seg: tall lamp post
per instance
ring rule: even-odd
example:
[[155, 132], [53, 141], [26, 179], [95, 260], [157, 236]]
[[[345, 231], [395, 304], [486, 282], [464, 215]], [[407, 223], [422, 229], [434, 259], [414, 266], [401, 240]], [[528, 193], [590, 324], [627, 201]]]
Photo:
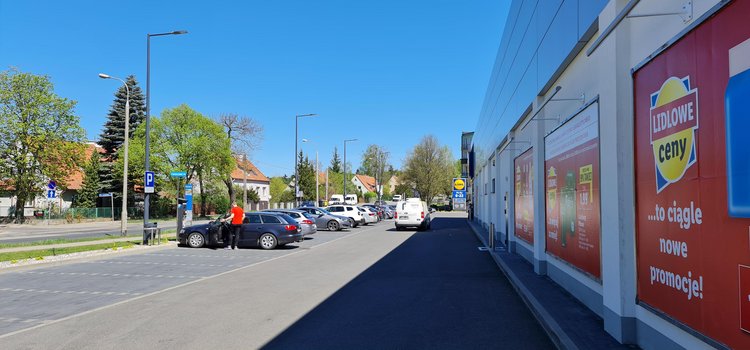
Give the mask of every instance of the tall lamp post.
[[[316, 186], [316, 193], [315, 206], [319, 206], [319, 169], [318, 154], [317, 145], [316, 148], [315, 170]], [[307, 139], [303, 138], [302, 141], [304, 143], [313, 143], [313, 142]]]
[[126, 82], [122, 78], [113, 77], [101, 72], [98, 76], [103, 79], [112, 79], [120, 81], [126, 89], [125, 120], [125, 124], [124, 141], [123, 145], [124, 149], [124, 165], [123, 178], [122, 199], [121, 222], [121, 235], [126, 237], [127, 233], [127, 186], [128, 164], [129, 127], [129, 114], [130, 108], [129, 101], [130, 99], [129, 88]]
[[343, 170], [343, 189], [344, 201], [346, 201], [346, 185], [347, 181], [346, 170], [347, 163], [346, 162], [346, 144], [349, 142], [357, 141], [359, 139], [348, 139], [344, 141]]
[[[178, 30], [170, 32], [151, 34], [147, 34], [147, 56], [146, 89], [146, 101], [145, 132], [146, 136], [145, 141], [145, 157], [144, 168], [147, 173], [150, 169], [150, 41], [151, 37], [156, 36], [176, 35], [187, 34], [187, 30]], [[143, 219], [144, 227], [146, 227], [149, 221], [150, 201], [150, 193], [145, 193], [144, 202], [144, 212]], [[144, 233], [144, 242], [146, 241], [145, 232]]]
[[298, 160], [297, 156], [298, 150], [298, 124], [299, 118], [316, 116], [318, 114], [305, 114], [301, 115], [295, 115], [295, 152], [294, 157], [295, 165], [294, 169], [295, 171], [295, 175], [294, 179], [295, 183], [295, 194], [294, 192], [295, 200], [295, 207], [299, 206], [299, 189], [298, 166]]

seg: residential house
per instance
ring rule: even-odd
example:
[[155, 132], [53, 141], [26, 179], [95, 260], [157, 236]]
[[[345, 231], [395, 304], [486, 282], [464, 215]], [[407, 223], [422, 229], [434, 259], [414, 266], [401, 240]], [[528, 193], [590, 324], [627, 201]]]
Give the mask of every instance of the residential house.
[[[231, 175], [233, 184], [249, 190], [255, 190], [258, 194], [260, 201], [257, 203], [247, 203], [245, 210], [259, 210], [268, 209], [271, 197], [270, 196], [270, 179], [263, 174], [250, 160], [236, 159], [236, 166]], [[242, 193], [236, 193], [237, 198], [242, 198]]]
[[367, 175], [360, 174], [356, 174], [351, 181], [360, 191], [363, 195], [368, 192], [377, 193], [376, 186], [376, 182], [375, 178]]

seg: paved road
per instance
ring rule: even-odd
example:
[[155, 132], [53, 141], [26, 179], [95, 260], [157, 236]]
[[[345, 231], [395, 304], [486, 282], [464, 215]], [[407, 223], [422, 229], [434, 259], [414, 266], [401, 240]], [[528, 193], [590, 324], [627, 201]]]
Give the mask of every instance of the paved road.
[[462, 218], [441, 217], [434, 221], [432, 230], [427, 232], [395, 231], [389, 222], [342, 232], [318, 232], [312, 239], [283, 250], [267, 251], [244, 249], [236, 251], [180, 248], [155, 249], [144, 253], [0, 274], [0, 349], [187, 349], [312, 348], [485, 348], [548, 349], [553, 347], [546, 335], [486, 253], [477, 250], [478, 243]]
[[[95, 222], [75, 224], [46, 225], [42, 224], [28, 225], [18, 225], [10, 224], [0, 228], [0, 243], [16, 243], [65, 238], [70, 239], [96, 237], [120, 237], [120, 222], [105, 221], [107, 222]], [[128, 228], [129, 234], [138, 233], [142, 233], [143, 223], [129, 223]], [[172, 229], [176, 228], [176, 222], [172, 221], [160, 221], [157, 225], [163, 229]], [[206, 223], [207, 221], [196, 220], [194, 224]]]

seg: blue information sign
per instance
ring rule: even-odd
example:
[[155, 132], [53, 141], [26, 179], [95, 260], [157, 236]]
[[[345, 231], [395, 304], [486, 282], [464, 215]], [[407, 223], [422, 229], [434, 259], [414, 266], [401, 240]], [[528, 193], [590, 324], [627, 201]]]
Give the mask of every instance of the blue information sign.
[[172, 177], [181, 178], [185, 178], [186, 176], [186, 172], [184, 171], [174, 171], [170, 173], [171, 178]]
[[186, 184], [185, 187], [185, 191], [186, 207], [187, 211], [192, 212], [193, 208], [193, 192], [192, 194], [193, 185], [191, 184]]
[[144, 187], [144, 192], [147, 193], [154, 193], [155, 181], [155, 179], [154, 172], [148, 171], [145, 172]]
[[458, 191], [454, 190], [453, 193], [452, 197], [455, 198], [466, 198], [466, 191]]
[[47, 199], [55, 199], [56, 197], [56, 190], [52, 189], [48, 190], [47, 191]]

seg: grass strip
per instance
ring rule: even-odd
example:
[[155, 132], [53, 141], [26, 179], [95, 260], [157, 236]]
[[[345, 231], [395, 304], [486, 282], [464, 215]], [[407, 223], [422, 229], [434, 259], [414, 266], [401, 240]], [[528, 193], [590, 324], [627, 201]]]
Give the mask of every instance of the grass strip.
[[38, 250], [15, 252], [0, 253], [0, 261], [14, 261], [33, 258], [39, 260], [43, 260], [44, 257], [68, 254], [79, 252], [91, 251], [118, 248], [129, 248], [135, 246], [136, 242], [126, 241], [124, 242], [115, 242], [99, 244], [68, 247], [44, 249]]
[[[55, 239], [49, 239], [36, 241], [13, 243], [0, 243], [0, 249], [21, 247], [45, 245], [64, 244], [68, 243], [93, 242], [101, 240], [105, 240], [125, 238], [142, 238], [143, 234], [139, 233], [140, 234], [134, 234], [123, 236], [116, 235], [97, 237], [90, 237], [66, 239], [67, 238]], [[162, 236], [175, 233], [177, 229], [168, 229], [162, 231]]]

